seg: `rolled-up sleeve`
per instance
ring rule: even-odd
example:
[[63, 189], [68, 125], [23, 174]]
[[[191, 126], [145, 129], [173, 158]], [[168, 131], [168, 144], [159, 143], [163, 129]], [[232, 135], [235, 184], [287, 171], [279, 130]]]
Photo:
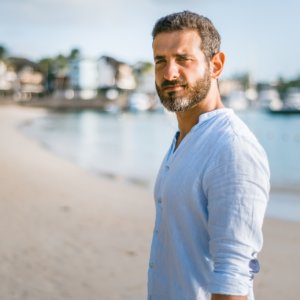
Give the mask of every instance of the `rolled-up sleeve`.
[[211, 293], [234, 295], [247, 295], [252, 287], [254, 274], [259, 271], [259, 263], [257, 259], [257, 253], [261, 250], [263, 242], [262, 226], [269, 194], [270, 187], [269, 182], [270, 176], [268, 162], [264, 150], [256, 143], [240, 138], [235, 138], [217, 151], [213, 165], [204, 177], [203, 184], [208, 203], [208, 217], [209, 249], [213, 262], [214, 269], [210, 279], [209, 289]]

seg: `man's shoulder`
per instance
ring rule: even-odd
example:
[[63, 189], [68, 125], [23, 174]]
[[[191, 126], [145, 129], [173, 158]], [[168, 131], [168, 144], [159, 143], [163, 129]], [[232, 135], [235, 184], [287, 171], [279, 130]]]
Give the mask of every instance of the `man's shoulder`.
[[223, 147], [229, 146], [235, 143], [238, 139], [247, 140], [252, 140], [253, 142], [257, 142], [255, 135], [253, 133], [245, 123], [230, 109], [227, 109], [217, 114], [207, 122], [207, 125], [202, 129], [206, 132], [200, 132], [200, 136], [204, 135], [207, 142], [210, 143], [214, 143], [216, 148], [218, 146]]
[[242, 164], [248, 161], [262, 160], [267, 162], [267, 157], [264, 149], [254, 134], [244, 122], [233, 112], [225, 115], [217, 120], [215, 125], [212, 129], [213, 135], [211, 145], [213, 145], [211, 159], [211, 166], [223, 165], [229, 163]]

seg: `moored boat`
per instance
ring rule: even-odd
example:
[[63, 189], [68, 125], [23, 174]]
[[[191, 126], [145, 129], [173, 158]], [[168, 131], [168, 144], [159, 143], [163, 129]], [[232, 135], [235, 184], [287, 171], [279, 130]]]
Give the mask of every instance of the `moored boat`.
[[285, 97], [284, 100], [281, 105], [277, 106], [272, 106], [272, 102], [269, 107], [269, 111], [273, 113], [290, 114], [295, 114], [300, 113], [300, 88], [290, 88], [287, 92]]

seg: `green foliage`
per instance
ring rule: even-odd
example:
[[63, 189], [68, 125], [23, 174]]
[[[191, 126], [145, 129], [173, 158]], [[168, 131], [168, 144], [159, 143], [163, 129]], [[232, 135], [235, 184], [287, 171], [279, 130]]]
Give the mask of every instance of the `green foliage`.
[[52, 58], [44, 58], [39, 61], [38, 60], [38, 65], [40, 69], [43, 74], [47, 74], [51, 71], [53, 70], [54, 63]]
[[287, 91], [290, 88], [300, 88], [300, 74], [297, 78], [290, 80], [285, 80], [284, 78], [280, 77], [277, 82], [277, 87], [280, 94], [281, 95], [283, 96]]
[[65, 68], [68, 66], [68, 58], [65, 56], [61, 54], [57, 55], [54, 59], [54, 66], [56, 70], [64, 69]]
[[6, 46], [0, 45], [0, 59], [5, 59], [7, 56], [8, 51], [7, 50], [5, 47]]
[[75, 59], [80, 57], [81, 56], [81, 52], [80, 49], [76, 48], [73, 48], [70, 52], [70, 53], [68, 57], [69, 60]]
[[250, 86], [250, 74], [248, 73], [238, 73], [234, 75], [233, 74], [232, 79], [237, 81], [240, 82], [241, 85], [245, 90], [249, 88]]
[[153, 69], [153, 64], [150, 62], [145, 61], [141, 61], [137, 63], [133, 66], [134, 72], [137, 76], [138, 75], [144, 74], [152, 71]]
[[59, 54], [54, 57], [45, 57], [38, 61], [38, 65], [41, 71], [45, 74], [55, 73], [59, 71], [68, 67], [70, 61], [74, 59], [79, 58], [81, 55], [80, 49], [76, 48], [72, 48], [68, 56], [62, 55], [64, 54]]

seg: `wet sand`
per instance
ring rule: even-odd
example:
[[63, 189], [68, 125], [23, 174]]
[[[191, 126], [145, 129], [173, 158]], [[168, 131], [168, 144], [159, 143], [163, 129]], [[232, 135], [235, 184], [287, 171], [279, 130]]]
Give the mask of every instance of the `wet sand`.
[[[22, 135], [16, 128], [23, 122], [29, 122], [33, 118], [45, 114], [45, 110], [10, 106], [0, 106], [0, 223], [1, 244], [0, 251], [0, 299], [37, 300], [67, 300], [98, 299], [109, 300], [120, 299], [137, 300], [146, 299], [147, 266], [154, 218], [154, 208], [151, 191], [127, 182], [96, 176], [61, 158], [54, 155], [37, 143]], [[300, 223], [266, 219], [264, 227], [265, 237], [264, 248], [260, 256], [262, 270], [256, 278], [255, 287], [256, 300], [299, 299], [300, 287], [297, 273], [300, 266]]]

